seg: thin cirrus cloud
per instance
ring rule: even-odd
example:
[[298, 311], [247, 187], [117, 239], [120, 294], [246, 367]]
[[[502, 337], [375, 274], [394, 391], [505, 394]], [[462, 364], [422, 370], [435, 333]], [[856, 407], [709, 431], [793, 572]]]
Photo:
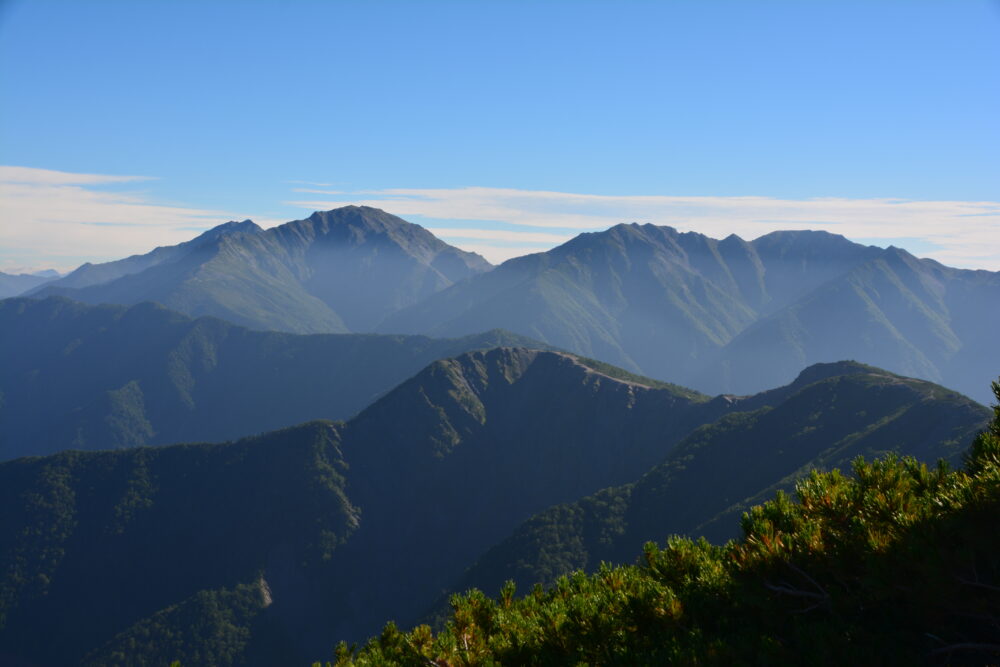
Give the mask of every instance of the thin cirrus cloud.
[[104, 261], [150, 250], [159, 245], [180, 243], [192, 237], [192, 230], [204, 229], [236, 216], [226, 212], [157, 204], [150, 201], [146, 194], [132, 191], [121, 191], [121, 187], [152, 179], [140, 176], [84, 174], [14, 166], [0, 166], [0, 269], [7, 267], [35, 270], [43, 268], [70, 269], [85, 261]]
[[[895, 244], [948, 265], [969, 268], [1000, 270], [1000, 201], [923, 201], [885, 198], [877, 199], [826, 198], [786, 199], [758, 196], [617, 196], [478, 187], [444, 189], [390, 189], [350, 192], [297, 188], [298, 193], [327, 195], [331, 199], [287, 202], [303, 208], [326, 209], [349, 203], [383, 208], [398, 215], [434, 221], [434, 233], [467, 249], [474, 249], [462, 240], [476, 240], [475, 249], [494, 261], [545, 249], [577, 233], [606, 228], [622, 222], [643, 222], [673, 226], [682, 231], [697, 231], [719, 239], [734, 233], [748, 240], [779, 229], [824, 229], [860, 242], [882, 245]], [[542, 231], [557, 232], [544, 239], [538, 236]], [[462, 221], [461, 225], [444, 223]]]

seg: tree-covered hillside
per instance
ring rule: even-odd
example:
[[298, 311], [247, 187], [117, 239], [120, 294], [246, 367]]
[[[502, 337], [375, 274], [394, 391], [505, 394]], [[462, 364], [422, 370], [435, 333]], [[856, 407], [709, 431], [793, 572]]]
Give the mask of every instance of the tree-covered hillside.
[[[138, 622], [161, 630], [150, 658], [175, 646], [167, 639], [177, 633], [192, 636], [178, 657], [209, 650], [223, 664], [241, 654], [249, 638], [250, 621], [269, 604], [267, 591], [289, 577], [309, 578], [328, 561], [358, 526], [358, 511], [344, 495], [345, 466], [332, 424], [318, 422], [234, 443], [217, 445], [187, 445], [108, 452], [66, 452], [44, 458], [25, 458], [0, 465], [0, 491], [5, 509], [0, 515], [0, 664], [78, 665], [85, 655], [108, 643], [123, 646], [115, 637]], [[229, 615], [237, 631], [197, 638], [218, 614]]]
[[[8, 510], [0, 527], [0, 569], [5, 629], [0, 630], [0, 656], [43, 665], [73, 664], [86, 656], [98, 663], [129, 654], [128, 664], [155, 662], [169, 650], [177, 657], [212, 656], [215, 664], [244, 663], [247, 650], [266, 664], [317, 654], [328, 642], [329, 632], [358, 640], [368, 636], [388, 617], [415, 618], [476, 555], [543, 507], [627, 481], [660, 458], [678, 438], [719, 412], [704, 396], [670, 387], [654, 388], [600, 374], [568, 355], [502, 347], [435, 363], [342, 426], [309, 425], [230, 444], [148, 447], [112, 452], [67, 452], [44, 458], [25, 458], [0, 464], [0, 501]], [[66, 629], [58, 646], [48, 641], [52, 627]], [[346, 511], [350, 520], [339, 529], [325, 526]], [[316, 477], [331, 480], [331, 491], [307, 481]]]
[[[957, 465], [972, 438], [988, 419], [988, 410], [961, 395], [932, 384], [895, 375], [860, 364], [842, 363], [815, 366], [783, 390], [745, 401], [750, 410], [733, 412], [692, 432], [671, 451], [667, 458], [629, 485], [608, 488], [573, 503], [552, 507], [528, 520], [506, 540], [487, 551], [454, 587], [454, 591], [475, 588], [497, 595], [505, 581], [512, 580], [523, 590], [537, 583], [551, 585], [559, 577], [580, 569], [594, 571], [600, 562], [629, 562], [646, 542], [673, 534], [703, 536], [718, 544], [736, 535], [741, 512], [774, 496], [778, 489], [787, 492], [812, 469], [847, 469], [858, 455], [871, 459], [892, 452], [932, 462], [940, 458]], [[755, 408], [754, 401], [767, 401], [767, 405]]]
[[[628, 512], [672, 510], [671, 493], [700, 493], [683, 508], [690, 526], [703, 526], [733, 504], [713, 498], [713, 485], [731, 489], [735, 469], [751, 469], [760, 488], [741, 488], [739, 498], [753, 498], [815, 460], [820, 465], [878, 447], [867, 438], [885, 438], [885, 448], [935, 457], [952, 455], [962, 438], [988, 421], [986, 409], [938, 387], [851, 363], [808, 368], [799, 383], [749, 398], [708, 397], [673, 386], [664, 386], [563, 353], [496, 347], [434, 362], [344, 424], [313, 423], [231, 443], [149, 447], [22, 458], [0, 466], [0, 663], [35, 665], [98, 664], [152, 665], [177, 658], [188, 664], [297, 664], [326, 654], [337, 640], [363, 641], [392, 618], [406, 628], [415, 623], [485, 554], [553, 505], [566, 505], [634, 482], [634, 497], [647, 479], [652, 502], [621, 505], [625, 528], [659, 524]], [[682, 441], [694, 459], [682, 470], [670, 456]], [[556, 533], [573, 534], [575, 517], [553, 523]], [[786, 428], [768, 422], [768, 415], [782, 415]]]
[[[671, 387], [653, 387], [614, 378], [587, 367], [570, 355], [512, 348], [499, 348], [436, 362], [344, 425], [345, 456], [351, 467], [351, 494], [364, 510], [365, 520], [342, 561], [344, 574], [337, 597], [343, 601], [329, 630], [348, 638], [363, 639], [389, 615], [405, 623], [415, 622], [430, 604], [472, 560], [530, 516], [555, 503], [568, 502], [607, 486], [628, 482], [662, 459], [683, 435], [726, 412], [728, 405], [691, 392]], [[413, 550], [415, 544], [433, 544], [433, 548]]]
[[[427, 625], [401, 633], [393, 623], [359, 651], [340, 645], [335, 664], [350, 665], [756, 664], [994, 664], [1000, 657], [1000, 534], [994, 529], [1000, 514], [1000, 404], [988, 429], [975, 440], [962, 470], [951, 471], [947, 465], [931, 466], [891, 455], [870, 463], [856, 458], [850, 475], [815, 472], [797, 484], [795, 499], [783, 493], [744, 514], [741, 538], [721, 546], [675, 536], [662, 547], [647, 544], [639, 566], [602, 566], [597, 574], [564, 576], [548, 591], [539, 587], [520, 599], [511, 583], [493, 600], [476, 591], [452, 599], [453, 611], [444, 630], [435, 635]], [[993, 383], [994, 393], [1000, 403], [1000, 385]]]

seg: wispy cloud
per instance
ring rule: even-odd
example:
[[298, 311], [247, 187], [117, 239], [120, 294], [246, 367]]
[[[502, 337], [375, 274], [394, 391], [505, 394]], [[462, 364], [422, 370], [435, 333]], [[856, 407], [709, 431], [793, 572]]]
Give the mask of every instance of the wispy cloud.
[[514, 230], [465, 228], [459, 227], [427, 227], [434, 235], [451, 244], [466, 250], [478, 253], [491, 262], [498, 263], [510, 258], [543, 251], [570, 240], [575, 235], [570, 233], [560, 234]]
[[[623, 222], [644, 222], [675, 227], [683, 231], [697, 231], [718, 238], [734, 233], [749, 240], [778, 229], [823, 229], [855, 239], [880, 238], [904, 247], [915, 238], [931, 251], [917, 253], [953, 266], [1000, 270], [1000, 201], [922, 201], [886, 198], [878, 199], [821, 198], [790, 199], [756, 196], [731, 197], [709, 196], [616, 196], [478, 187], [446, 189], [400, 189], [366, 190], [346, 194], [330, 190], [328, 198], [294, 201], [289, 204], [316, 210], [351, 204], [378, 206], [398, 215], [422, 218], [437, 222], [463, 220], [465, 238], [514, 242], [519, 238], [514, 230], [501, 237], [492, 237], [496, 224], [526, 229], [520, 238], [529, 248], [545, 242], [526, 236], [547, 229], [570, 234], [604, 228]], [[491, 258], [514, 256], [512, 249], [496, 246]], [[309, 194], [325, 194], [312, 189]]]
[[[833, 198], [783, 199], [769, 197], [617, 196], [480, 187], [341, 191], [320, 183], [299, 183], [296, 194], [313, 196], [286, 203], [303, 209], [324, 210], [348, 204], [371, 205], [423, 224], [443, 239], [465, 249], [479, 252], [494, 262], [553, 247], [581, 232], [603, 229], [622, 222], [649, 222], [721, 238], [733, 233], [748, 239], [779, 229], [825, 229], [864, 242], [897, 245], [952, 266], [1000, 270], [1000, 201], [931, 201]], [[88, 174], [0, 165], [0, 271], [10, 267], [71, 269], [84, 261], [105, 261], [190, 239], [200, 231], [230, 219], [253, 217], [244, 214], [160, 203], [135, 187], [153, 179], [145, 176]], [[265, 228], [286, 221], [272, 217], [254, 220]]]
[[574, 234], [560, 234], [532, 232], [451, 227], [428, 227], [429, 231], [442, 238], [490, 240], [494, 241], [517, 242], [525, 242], [543, 244], [560, 244], [572, 238]]
[[0, 166], [0, 267], [20, 267], [70, 269], [85, 261], [102, 261], [147, 251], [159, 245], [178, 243], [192, 237], [191, 229], [205, 229], [237, 216], [226, 212], [157, 204], [143, 193], [120, 190], [120, 186], [150, 179], [142, 176], [84, 174], [11, 166]]
[[[287, 183], [312, 186], [316, 188], [330, 188], [335, 186], [335, 184], [331, 183], [296, 180], [289, 180]], [[339, 191], [305, 189], [301, 188], [297, 188], [293, 191], [302, 192], [322, 192], [326, 193], [339, 194]]]
[[0, 182], [7, 184], [42, 185], [97, 185], [152, 180], [152, 177], [140, 176], [100, 175], [96, 174], [82, 174], [42, 169], [16, 166], [0, 166]]

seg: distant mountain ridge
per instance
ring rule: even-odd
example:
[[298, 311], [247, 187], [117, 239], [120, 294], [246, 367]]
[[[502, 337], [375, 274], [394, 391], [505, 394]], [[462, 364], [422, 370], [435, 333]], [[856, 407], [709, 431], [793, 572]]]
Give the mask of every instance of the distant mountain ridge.
[[1000, 273], [954, 269], [927, 259], [918, 259], [900, 248], [889, 247], [865, 262], [817, 287], [791, 304], [760, 319], [731, 340], [701, 374], [703, 381], [721, 380], [726, 389], [740, 393], [751, 391], [760, 384], [774, 384], [811, 362], [839, 358], [854, 358], [897, 372], [938, 382], [985, 401], [989, 379], [1000, 370], [1000, 350], [988, 334], [1000, 325]]
[[[125, 276], [137, 274], [156, 265], [173, 261], [201, 246], [228, 234], [239, 233], [253, 233], [264, 231], [249, 219], [241, 222], [232, 221], [224, 223], [206, 231], [192, 239], [174, 246], [164, 246], [158, 247], [148, 253], [130, 256], [119, 260], [96, 264], [87, 262], [50, 285], [55, 294], [60, 290], [79, 289], [111, 282]], [[36, 289], [31, 296], [45, 296]]]
[[263, 231], [250, 221], [227, 223], [183, 244], [101, 265], [87, 265], [32, 294], [59, 294], [82, 301], [132, 304], [151, 299], [193, 316], [212, 315], [251, 328], [298, 332], [378, 332], [454, 337], [500, 328], [633, 371], [709, 392], [751, 393], [789, 382], [807, 365], [849, 358], [948, 385], [986, 402], [992, 373], [1000, 367], [1000, 350], [985, 334], [1000, 325], [1000, 272], [957, 270], [893, 247], [865, 246], [823, 231], [777, 231], [748, 242], [732, 234], [724, 239], [647, 224], [621, 224], [604, 231], [582, 234], [551, 250], [512, 259], [493, 269], [483, 258], [445, 244], [423, 228], [374, 208], [347, 206]]
[[51, 282], [59, 277], [58, 273], [52, 270], [28, 274], [24, 273], [16, 274], [12, 274], [0, 272], [0, 299], [18, 296], [47, 283]]
[[348, 206], [264, 230], [251, 221], [225, 223], [181, 245], [158, 248], [149, 253], [99, 265], [85, 264], [64, 278], [33, 292], [32, 296], [61, 295], [89, 303], [116, 303], [128, 305], [144, 301], [155, 301], [191, 316], [211, 315], [253, 328], [306, 333], [370, 331], [390, 312], [413, 303], [454, 283], [491, 267], [481, 256], [449, 246], [426, 230], [375, 208]]
[[661, 378], [709, 392], [750, 393], [791, 381], [806, 365], [852, 358], [897, 372], [940, 382], [987, 401], [987, 386], [1000, 365], [1000, 349], [983, 336], [1000, 324], [1000, 273], [949, 268], [893, 247], [883, 249], [853, 243], [838, 235], [814, 231], [778, 231], [748, 242], [732, 235], [720, 241], [697, 233], [635, 223], [579, 236], [550, 251], [509, 260], [492, 271], [466, 280], [388, 317], [379, 330], [452, 336], [497, 326], [654, 377]]
[[120, 448], [185, 441], [214, 441], [231, 439], [319, 418], [343, 419], [351, 416], [435, 359], [500, 345], [549, 348], [528, 338], [498, 331], [454, 339], [366, 334], [302, 335], [254, 331], [212, 318], [192, 319], [149, 302], [132, 306], [91, 306], [57, 297], [41, 300], [23, 298], [0, 301], [0, 348], [10, 353], [0, 356], [0, 460], [29, 455], [46, 455], [62, 449]]

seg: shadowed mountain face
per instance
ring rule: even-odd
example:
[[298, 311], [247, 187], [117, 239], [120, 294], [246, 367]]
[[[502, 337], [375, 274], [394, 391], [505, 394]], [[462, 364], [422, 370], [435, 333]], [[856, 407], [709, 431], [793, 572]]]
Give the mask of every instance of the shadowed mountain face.
[[791, 381], [806, 365], [849, 358], [942, 383], [988, 401], [987, 387], [1000, 365], [1000, 350], [983, 335], [1000, 323], [1000, 273], [951, 269], [930, 260], [920, 260], [897, 248], [882, 249], [860, 245], [826, 232], [794, 231], [776, 232], [747, 243], [735, 235], [720, 241], [695, 233], [679, 233], [672, 228], [632, 224], [578, 237], [551, 251], [510, 260], [488, 273], [471, 278], [391, 316], [380, 327], [380, 331], [458, 335], [497, 326], [636, 371], [713, 392], [749, 393]]
[[[986, 419], [989, 411], [939, 387], [850, 363], [811, 368], [794, 385], [744, 399], [706, 397], [681, 388], [660, 385], [569, 354], [498, 347], [433, 363], [344, 424], [310, 424], [225, 445], [190, 445], [108, 452], [73, 452], [0, 464], [0, 539], [0, 648], [5, 659], [41, 664], [109, 663], [174, 656], [186, 662], [245, 663], [250, 655], [262, 664], [296, 663], [327, 656], [336, 640], [369, 637], [392, 617], [405, 625], [415, 620], [475, 562], [490, 563], [490, 546], [516, 544], [512, 564], [540, 572], [520, 535], [542, 516], [560, 541], [527, 541], [591, 556], [616, 549], [621, 535], [661, 529], [679, 515], [686, 526], [700, 527], [795, 474], [808, 463], [834, 464], [856, 453], [885, 449], [951, 457]], [[604, 509], [576, 510], [579, 498], [613, 498], [612, 519]], [[64, 629], [60, 642], [46, 641], [52, 628]], [[578, 512], [596, 512], [578, 531]]]
[[264, 231], [251, 221], [225, 223], [181, 245], [159, 248], [147, 254], [99, 265], [87, 264], [33, 294], [39, 296], [58, 294], [89, 303], [131, 304], [153, 300], [191, 316], [211, 315], [253, 328], [304, 333], [370, 331], [390, 312], [411, 305], [435, 292], [491, 267], [482, 257], [445, 244], [423, 228], [374, 208], [347, 206]]
[[0, 302], [0, 348], [8, 352], [0, 357], [0, 460], [21, 456], [49, 454], [62, 449], [120, 448], [173, 442], [226, 440], [320, 418], [341, 419], [351, 416], [433, 360], [496, 345], [547, 346], [504, 332], [490, 332], [452, 340], [365, 334], [301, 335], [253, 331], [212, 318], [192, 319], [148, 302], [131, 307], [86, 305], [59, 298], [41, 300], [11, 299]]
[[814, 468], [850, 470], [850, 462], [859, 455], [869, 459], [892, 452], [932, 462], [941, 458], [958, 465], [970, 440], [987, 422], [990, 411], [961, 395], [930, 383], [894, 375], [876, 368], [850, 363], [812, 366], [788, 387], [733, 402], [733, 412], [697, 429], [681, 441], [664, 460], [632, 483], [604, 490], [572, 503], [551, 507], [520, 526], [512, 535], [485, 554], [451, 589], [456, 591], [478, 588], [494, 596], [506, 580], [515, 580], [520, 590], [529, 590], [534, 583], [552, 584], [558, 577], [580, 569], [595, 570], [600, 562], [631, 563], [647, 541], [661, 542], [670, 535], [706, 536], [716, 544], [737, 536], [741, 513], [773, 497], [778, 490], [790, 491], [794, 483]]
[[[302, 578], [322, 567], [358, 525], [357, 511], [344, 494], [344, 467], [333, 425], [317, 422], [232, 444], [141, 448], [115, 452], [64, 452], [51, 457], [21, 459], [0, 465], [0, 487], [7, 510], [0, 514], [0, 661], [4, 664], [50, 665], [82, 664], [87, 653], [109, 643], [103, 654], [92, 656], [91, 664], [135, 664], [143, 647], [150, 663], [185, 657], [185, 664], [230, 664], [246, 644], [248, 627], [272, 601], [268, 583], [281, 584], [289, 571]], [[138, 625], [131, 637], [116, 644], [115, 635]], [[158, 640], [154, 650], [141, 644], [149, 632]], [[198, 651], [184, 651], [194, 643]]]
[[[681, 437], [697, 425], [712, 421], [728, 409], [727, 404], [679, 388], [649, 386], [597, 372], [569, 354], [501, 348], [437, 362], [361, 413], [344, 427], [344, 453], [352, 474], [351, 494], [365, 511], [364, 525], [341, 562], [344, 573], [334, 597], [340, 601], [337, 623], [326, 629], [339, 636], [359, 638], [375, 630], [388, 614], [406, 624], [424, 610], [419, 601], [432, 599], [480, 552], [512, 530], [518, 521], [545, 507], [635, 476], [661, 459]], [[415, 544], [432, 545], [425, 549], [412, 549]]]
[[[12, 510], [0, 525], [0, 623], [0, 647], [20, 658], [44, 664], [72, 664], [91, 651], [96, 662], [142, 648], [157, 656], [169, 637], [186, 637], [194, 624], [219, 629], [218, 637], [189, 639], [216, 656], [242, 651], [251, 633], [254, 652], [270, 655], [274, 664], [328, 653], [332, 636], [366, 637], [388, 618], [418, 614], [471, 559], [537, 510], [632, 478], [661, 458], [682, 435], [726, 409], [693, 392], [613, 378], [568, 355], [512, 348], [499, 348], [434, 363], [343, 426], [310, 425], [228, 445], [173, 446], [92, 453], [75, 452], [0, 464], [0, 480], [20, 480], [0, 487], [0, 501]], [[172, 581], [194, 566], [187, 561], [203, 548], [211, 550], [205, 571], [170, 595], [159, 584], [127, 593], [133, 579], [175, 552], [168, 549], [152, 562], [145, 551], [171, 538], [194, 548], [162, 579]], [[79, 601], [94, 593], [90, 584], [103, 586], [109, 605], [120, 596], [131, 596], [116, 613], [82, 620], [93, 610]], [[28, 632], [15, 640], [6, 629], [23, 631], [44, 616], [48, 627], [75, 628], [58, 647]], [[229, 550], [214, 542], [229, 535], [238, 554], [226, 568]], [[223, 535], [216, 537], [215, 512], [231, 517]], [[296, 541], [283, 535], [279, 517], [287, 512]], [[270, 508], [268, 500], [294, 486], [295, 492]], [[187, 644], [175, 648], [178, 657], [192, 655]], [[102, 562], [107, 548], [122, 555]], [[91, 536], [116, 535], [107, 545]], [[135, 556], [135, 568], [124, 566], [129, 553]], [[264, 587], [272, 604], [263, 610]]]

